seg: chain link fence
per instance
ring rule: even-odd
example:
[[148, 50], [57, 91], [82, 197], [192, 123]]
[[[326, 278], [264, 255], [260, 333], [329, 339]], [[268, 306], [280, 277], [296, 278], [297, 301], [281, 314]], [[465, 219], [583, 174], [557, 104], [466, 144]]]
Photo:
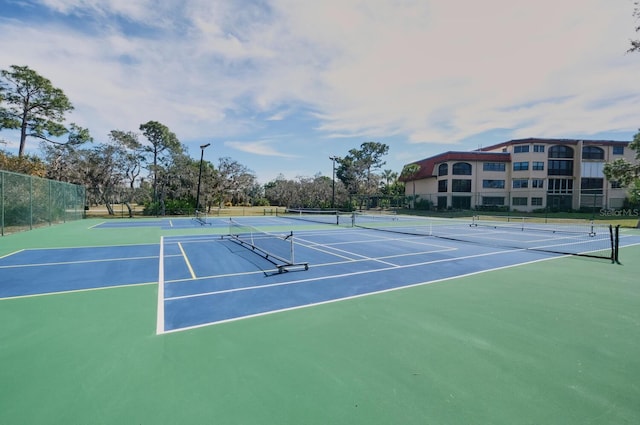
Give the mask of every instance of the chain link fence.
[[626, 201], [623, 194], [609, 195], [601, 189], [562, 190], [552, 192], [541, 190], [524, 190], [520, 189], [511, 191], [454, 192], [450, 193], [418, 193], [414, 196], [408, 196], [410, 208], [414, 209], [443, 211], [444, 210], [465, 210], [503, 212], [586, 212], [596, 213], [602, 209], [623, 207]]
[[85, 203], [85, 186], [50, 180], [32, 176], [19, 174], [0, 170], [0, 235], [4, 235], [47, 225], [82, 219], [84, 215]]

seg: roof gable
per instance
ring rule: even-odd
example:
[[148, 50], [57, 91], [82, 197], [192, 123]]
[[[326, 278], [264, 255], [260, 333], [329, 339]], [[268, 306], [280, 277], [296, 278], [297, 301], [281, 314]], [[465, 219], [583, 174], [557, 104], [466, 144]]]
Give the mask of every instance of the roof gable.
[[435, 168], [437, 164], [453, 161], [488, 162], [511, 162], [511, 157], [509, 153], [495, 152], [467, 151], [461, 152], [454, 151], [450, 151], [428, 158], [411, 163], [421, 166], [416, 175], [408, 177], [400, 177], [399, 180], [404, 182], [434, 177], [438, 174]]

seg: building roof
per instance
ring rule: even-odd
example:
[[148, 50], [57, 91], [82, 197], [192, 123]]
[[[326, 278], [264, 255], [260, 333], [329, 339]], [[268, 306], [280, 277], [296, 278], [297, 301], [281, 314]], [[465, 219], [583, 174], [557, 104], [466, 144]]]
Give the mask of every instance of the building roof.
[[400, 176], [399, 180], [403, 182], [423, 179], [436, 176], [437, 172], [435, 166], [441, 163], [451, 161], [480, 161], [503, 162], [511, 162], [511, 157], [509, 153], [496, 152], [466, 151], [461, 152], [457, 151], [450, 151], [428, 158], [411, 163], [420, 166], [418, 173], [413, 176], [407, 177]]
[[627, 146], [630, 142], [626, 141], [598, 140], [568, 139], [548, 138], [526, 138], [522, 139], [516, 139], [485, 147], [478, 149], [478, 151], [491, 151], [512, 145], [529, 144], [535, 143], [540, 144], [555, 144], [576, 145], [581, 142], [586, 145], [599, 145], [622, 146]]

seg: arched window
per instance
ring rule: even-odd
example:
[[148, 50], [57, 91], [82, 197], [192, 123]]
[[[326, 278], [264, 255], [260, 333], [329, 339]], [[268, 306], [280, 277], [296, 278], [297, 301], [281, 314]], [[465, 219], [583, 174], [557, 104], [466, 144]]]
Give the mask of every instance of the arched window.
[[448, 175], [448, 165], [447, 163], [443, 163], [439, 165], [438, 170], [438, 176], [444, 176]]
[[582, 149], [582, 158], [585, 159], [600, 160], [604, 160], [604, 150], [598, 147], [594, 146], [584, 146]]
[[460, 163], [455, 163], [452, 168], [452, 174], [457, 175], [471, 175], [472, 173], [472, 168], [471, 164], [467, 163], [459, 162]]
[[562, 145], [558, 145], [550, 148], [548, 152], [549, 158], [574, 158], [574, 151], [571, 147]]

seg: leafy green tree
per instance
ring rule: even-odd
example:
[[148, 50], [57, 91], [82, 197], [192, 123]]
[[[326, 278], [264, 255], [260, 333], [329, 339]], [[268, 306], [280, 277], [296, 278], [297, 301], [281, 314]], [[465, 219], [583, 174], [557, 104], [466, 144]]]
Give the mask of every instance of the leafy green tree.
[[381, 159], [388, 153], [389, 146], [383, 143], [375, 142], [366, 142], [360, 145], [360, 149], [351, 149], [346, 157], [336, 159], [339, 165], [336, 171], [336, 175], [341, 182], [346, 186], [351, 194], [371, 194], [377, 190], [379, 178], [380, 177], [373, 172], [382, 167], [386, 162]]
[[215, 191], [215, 199], [222, 204], [229, 201], [233, 204], [244, 204], [248, 202], [256, 180], [255, 174], [250, 169], [229, 157], [219, 158], [219, 163], [214, 183]]
[[412, 207], [415, 207], [416, 196], [415, 191], [415, 176], [419, 173], [420, 169], [420, 165], [416, 163], [411, 163], [413, 164], [408, 164], [404, 166], [401, 174], [401, 179], [405, 181], [411, 181], [413, 186], [412, 197]]
[[146, 155], [148, 160], [152, 164], [150, 168], [153, 178], [153, 198], [154, 204], [160, 203], [163, 204], [163, 200], [158, 200], [158, 176], [161, 165], [168, 165], [172, 153], [184, 151], [176, 135], [170, 131], [168, 127], [156, 121], [150, 121], [140, 125], [140, 129], [151, 145], [142, 145], [142, 150]]
[[[70, 131], [63, 125], [65, 113], [73, 110], [73, 106], [62, 90], [53, 86], [52, 82], [26, 66], [20, 66], [12, 65], [9, 70], [0, 70], [0, 129], [20, 129], [19, 157], [24, 156], [27, 137], [33, 137], [49, 142], [54, 142], [51, 137], [60, 137]], [[81, 138], [72, 140], [78, 142], [87, 138]]]
[[124, 173], [130, 189], [133, 189], [136, 180], [141, 173], [144, 157], [142, 154], [142, 146], [138, 139], [138, 134], [131, 132], [127, 132], [116, 130], [112, 130], [109, 135], [110, 142], [120, 146], [125, 151], [124, 155], [126, 159]]
[[10, 171], [23, 174], [31, 175], [39, 177], [44, 177], [46, 174], [46, 164], [38, 157], [27, 155], [20, 157], [11, 154], [11, 153], [0, 150], [0, 170]]
[[[640, 52], [640, 40], [636, 39], [637, 40], [630, 40], [631, 46], [628, 50], [627, 52]], [[640, 20], [640, 1], [634, 1], [634, 8], [633, 15], [636, 20]], [[640, 25], [636, 25], [635, 30], [636, 32], [640, 32]]]
[[606, 163], [603, 170], [605, 175], [609, 180], [616, 181], [623, 187], [628, 188], [630, 200], [635, 203], [640, 202], [640, 130], [635, 136], [629, 147], [635, 151], [635, 163], [631, 163], [621, 158], [617, 159], [610, 163]]
[[394, 186], [396, 182], [398, 177], [398, 173], [394, 172], [393, 170], [387, 169], [383, 171], [381, 176], [384, 183], [381, 189], [383, 194], [392, 194]]

